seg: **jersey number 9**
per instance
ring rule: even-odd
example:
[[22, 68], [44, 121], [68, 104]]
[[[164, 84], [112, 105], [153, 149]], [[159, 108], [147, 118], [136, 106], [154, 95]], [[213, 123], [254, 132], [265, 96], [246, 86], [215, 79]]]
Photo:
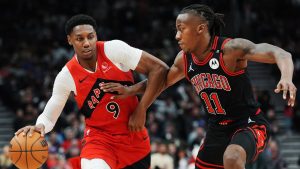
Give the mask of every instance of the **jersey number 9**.
[[116, 120], [118, 118], [120, 110], [119, 105], [115, 102], [109, 102], [106, 106], [106, 108], [109, 113], [113, 113], [113, 116]]

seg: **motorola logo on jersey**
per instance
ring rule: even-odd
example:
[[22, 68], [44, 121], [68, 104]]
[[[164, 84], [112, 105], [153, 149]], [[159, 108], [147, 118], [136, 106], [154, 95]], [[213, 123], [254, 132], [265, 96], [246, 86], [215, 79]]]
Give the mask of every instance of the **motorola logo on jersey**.
[[193, 85], [198, 94], [203, 90], [208, 88], [215, 89], [219, 89], [227, 91], [231, 91], [231, 88], [229, 83], [227, 77], [226, 77], [222, 75], [206, 73], [202, 73], [194, 76], [191, 80], [191, 82]]
[[219, 62], [216, 58], [212, 58], [209, 62], [209, 66], [213, 69], [215, 69], [219, 68]]

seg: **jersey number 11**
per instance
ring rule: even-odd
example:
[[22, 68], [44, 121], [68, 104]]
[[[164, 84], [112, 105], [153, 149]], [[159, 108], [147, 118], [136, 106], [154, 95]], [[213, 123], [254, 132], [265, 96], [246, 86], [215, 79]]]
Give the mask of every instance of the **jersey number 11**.
[[[212, 93], [208, 96], [209, 95], [205, 92], [202, 92], [200, 95], [206, 106], [206, 108], [208, 112], [208, 113], [216, 115], [217, 114], [221, 114], [225, 115], [226, 113], [224, 109], [223, 109], [218, 96], [217, 93]], [[212, 104], [212, 102], [214, 104], [214, 108]]]

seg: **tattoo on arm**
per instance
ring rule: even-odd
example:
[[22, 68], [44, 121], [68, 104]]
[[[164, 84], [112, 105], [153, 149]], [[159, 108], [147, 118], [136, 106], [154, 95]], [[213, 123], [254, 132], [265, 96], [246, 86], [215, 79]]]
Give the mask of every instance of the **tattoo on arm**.
[[251, 50], [254, 49], [255, 45], [254, 43], [248, 40], [239, 38], [235, 38], [237, 39], [230, 40], [225, 46], [225, 50], [234, 51], [239, 51], [243, 53], [245, 56], [245, 54], [249, 54], [253, 51]]

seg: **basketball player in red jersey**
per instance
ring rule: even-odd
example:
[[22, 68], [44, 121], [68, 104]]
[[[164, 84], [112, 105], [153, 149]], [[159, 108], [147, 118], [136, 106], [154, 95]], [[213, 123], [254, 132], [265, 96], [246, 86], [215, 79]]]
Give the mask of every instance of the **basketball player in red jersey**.
[[[157, 90], [161, 90], [161, 84], [167, 73], [168, 66], [160, 60], [146, 52], [130, 46], [124, 42], [119, 40], [105, 41], [97, 41], [96, 28], [96, 23], [94, 19], [86, 15], [77, 15], [68, 20], [65, 27], [69, 44], [73, 46], [75, 53], [74, 57], [64, 66], [55, 79], [52, 95], [43, 112], [38, 118], [35, 126], [27, 126], [18, 130], [16, 134], [22, 133], [31, 135], [34, 130], [41, 132], [42, 135], [51, 131], [61, 113], [70, 93], [74, 92], [75, 98], [81, 113], [85, 116], [86, 126], [82, 143], [83, 145], [81, 153], [81, 168], [86, 169], [118, 169], [122, 168], [131, 169], [148, 169], [150, 166], [150, 143], [148, 134], [144, 126], [145, 122], [137, 121], [135, 119], [145, 119], [145, 112], [136, 112], [135, 109], [139, 107], [145, 111], [153, 101], [154, 96]], [[148, 75], [148, 84], [144, 94], [139, 103], [136, 96], [127, 97], [126, 99], [110, 99], [115, 94], [105, 92], [100, 89], [100, 84], [106, 82], [117, 82], [121, 84], [129, 86], [134, 84], [132, 70]], [[76, 167], [73, 165], [74, 168], [80, 168], [80, 164]]]
[[[214, 13], [212, 9], [207, 6], [195, 4], [184, 8], [177, 17], [176, 24], [177, 31], [176, 35], [176, 39], [182, 50], [176, 57], [174, 63], [171, 67], [165, 80], [166, 87], [170, 86], [185, 77], [194, 86], [195, 90], [201, 99], [209, 116], [207, 135], [198, 153], [195, 165], [196, 169], [244, 169], [246, 163], [254, 161], [258, 155], [263, 151], [267, 143], [269, 136], [269, 125], [262, 115], [261, 111], [258, 104], [253, 96], [252, 89], [246, 68], [248, 61], [253, 61], [272, 64], [276, 63], [281, 71], [281, 78], [275, 90], [276, 94], [283, 90], [283, 99], [288, 99], [288, 105], [294, 106], [296, 94], [296, 88], [292, 81], [293, 71], [293, 64], [291, 54], [278, 47], [266, 43], [256, 44], [248, 40], [239, 38], [231, 39], [217, 36], [224, 25], [221, 14]], [[129, 88], [116, 83], [109, 83], [101, 85], [104, 91], [118, 91], [120, 95], [114, 98], [118, 98], [130, 95], [136, 93], [143, 92], [146, 83], [143, 81]]]

